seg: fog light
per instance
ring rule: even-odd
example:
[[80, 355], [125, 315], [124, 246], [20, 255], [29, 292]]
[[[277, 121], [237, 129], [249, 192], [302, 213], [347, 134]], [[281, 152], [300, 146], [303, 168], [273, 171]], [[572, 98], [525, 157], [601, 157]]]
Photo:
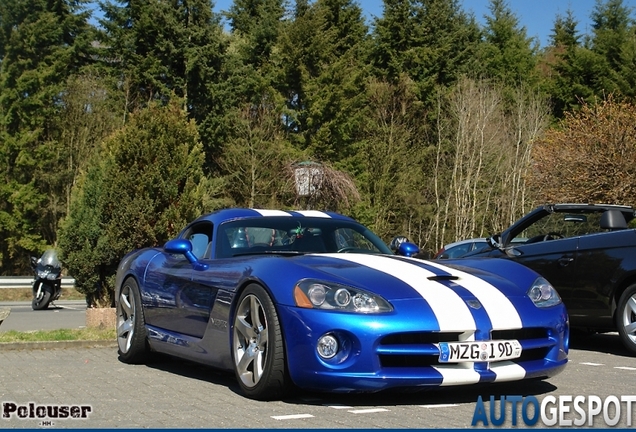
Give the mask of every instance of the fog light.
[[318, 341], [317, 347], [317, 351], [320, 356], [325, 359], [329, 359], [334, 357], [338, 351], [338, 341], [334, 336], [330, 335], [326, 335], [321, 337]]

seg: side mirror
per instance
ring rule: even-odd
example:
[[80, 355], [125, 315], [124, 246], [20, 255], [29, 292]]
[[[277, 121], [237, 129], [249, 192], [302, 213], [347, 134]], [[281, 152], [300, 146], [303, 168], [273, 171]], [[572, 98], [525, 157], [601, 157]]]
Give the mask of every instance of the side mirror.
[[501, 236], [500, 234], [496, 234], [487, 238], [487, 243], [491, 248], [498, 249], [502, 249], [503, 247]]
[[401, 244], [409, 241], [407, 237], [403, 236], [397, 236], [392, 239], [392, 240], [390, 244], [390, 248], [394, 253], [398, 253], [398, 249]]
[[190, 240], [184, 239], [173, 239], [165, 243], [164, 247], [164, 251], [171, 254], [179, 254], [184, 255], [187, 260], [192, 264], [195, 270], [204, 270], [208, 268], [207, 264], [200, 263], [197, 258], [192, 252], [192, 244]]
[[397, 254], [402, 256], [411, 257], [419, 253], [420, 251], [419, 247], [415, 244], [407, 241], [403, 241], [399, 246], [396, 252]]

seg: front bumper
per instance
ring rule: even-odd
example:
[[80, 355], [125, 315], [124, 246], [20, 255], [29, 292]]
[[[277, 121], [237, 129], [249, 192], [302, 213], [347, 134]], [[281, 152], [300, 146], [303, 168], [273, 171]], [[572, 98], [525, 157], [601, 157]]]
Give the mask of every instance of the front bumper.
[[[560, 305], [550, 310], [537, 310], [530, 322], [524, 321], [524, 328], [492, 331], [474, 331], [443, 333], [430, 329], [435, 328], [434, 322], [425, 317], [395, 313], [369, 315], [332, 312], [283, 306], [278, 309], [284, 332], [289, 373], [294, 383], [303, 389], [337, 392], [370, 392], [402, 387], [427, 387], [474, 384], [548, 378], [561, 372], [567, 363], [569, 332], [567, 316], [564, 306]], [[520, 359], [497, 362], [440, 363], [437, 343], [476, 339], [478, 334], [488, 334], [491, 339], [518, 339], [523, 349]], [[319, 338], [326, 334], [334, 335], [339, 342], [340, 350], [336, 356], [327, 360], [320, 357], [316, 348]]]

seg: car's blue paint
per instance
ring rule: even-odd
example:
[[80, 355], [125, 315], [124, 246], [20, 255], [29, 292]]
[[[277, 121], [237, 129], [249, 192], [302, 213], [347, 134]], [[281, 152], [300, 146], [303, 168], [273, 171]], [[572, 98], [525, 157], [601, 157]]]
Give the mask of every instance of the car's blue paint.
[[415, 244], [410, 242], [403, 242], [399, 245], [397, 253], [403, 256], [411, 257], [419, 253], [420, 251], [419, 247]]
[[[397, 356], [419, 356], [435, 359], [440, 351], [432, 342], [410, 343], [385, 342], [394, 335], [428, 334], [440, 331], [439, 322], [431, 305], [409, 284], [382, 270], [342, 259], [346, 254], [264, 254], [217, 258], [221, 229], [225, 224], [249, 218], [263, 218], [259, 212], [249, 209], [229, 209], [202, 216], [183, 230], [177, 239], [169, 241], [165, 247], [132, 252], [122, 259], [116, 278], [116, 299], [125, 277], [135, 277], [140, 289], [151, 349], [225, 369], [233, 368], [230, 346], [234, 307], [241, 289], [250, 283], [258, 283], [269, 292], [277, 309], [285, 342], [287, 363], [293, 383], [303, 388], [334, 391], [374, 391], [392, 387], [438, 385], [442, 383], [442, 374], [433, 366], [382, 366], [380, 358], [388, 359], [389, 363]], [[525, 295], [538, 274], [509, 260], [487, 259], [445, 260], [443, 269], [422, 260], [388, 254], [378, 255], [389, 268], [399, 265], [428, 272], [435, 281], [428, 289], [445, 288], [466, 302], [476, 299], [469, 290], [457, 284], [450, 272], [467, 272], [495, 287], [505, 296], [519, 315], [523, 329], [542, 329], [542, 336], [521, 340], [523, 349], [546, 354], [524, 362], [525, 378], [553, 376], [566, 365], [569, 338], [568, 317], [563, 304], [540, 310]], [[295, 305], [292, 288], [304, 278], [333, 282], [373, 292], [387, 300], [393, 308], [391, 312], [372, 314], [359, 314], [300, 308]], [[183, 237], [190, 227], [202, 222], [211, 224], [214, 240], [209, 255], [198, 258], [192, 254], [192, 243]], [[335, 359], [321, 360], [316, 352], [316, 341], [326, 333], [335, 333], [345, 348]], [[489, 340], [493, 326], [490, 317], [483, 308], [471, 311], [476, 325], [475, 338]], [[494, 380], [494, 374], [485, 363], [476, 363], [480, 383]], [[347, 223], [355, 223], [350, 218], [329, 212], [329, 218]], [[311, 217], [290, 211], [288, 217], [310, 221]], [[383, 253], [390, 250], [384, 244]]]

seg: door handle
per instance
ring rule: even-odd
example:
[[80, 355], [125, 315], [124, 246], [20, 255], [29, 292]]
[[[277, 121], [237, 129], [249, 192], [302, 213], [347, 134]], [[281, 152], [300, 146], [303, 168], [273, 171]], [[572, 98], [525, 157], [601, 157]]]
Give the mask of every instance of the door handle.
[[559, 259], [558, 262], [560, 266], [565, 267], [567, 266], [574, 261], [574, 258], [570, 257], [563, 257]]

